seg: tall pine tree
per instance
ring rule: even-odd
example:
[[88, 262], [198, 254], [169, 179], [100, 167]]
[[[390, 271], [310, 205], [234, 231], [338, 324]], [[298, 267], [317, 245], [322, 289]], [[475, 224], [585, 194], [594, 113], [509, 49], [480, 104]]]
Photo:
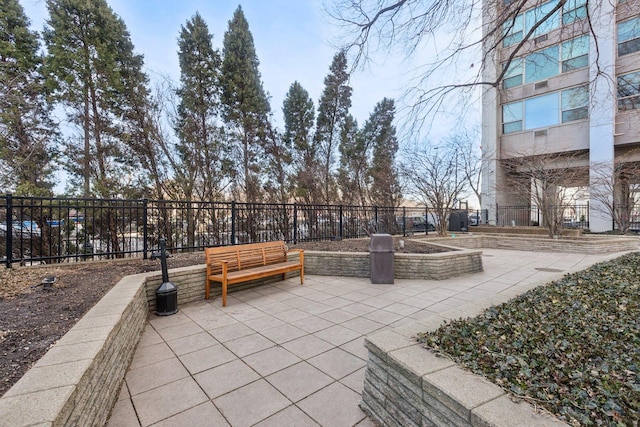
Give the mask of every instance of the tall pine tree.
[[369, 169], [369, 159], [371, 154], [369, 145], [358, 128], [357, 122], [350, 114], [345, 121], [341, 134], [341, 138], [339, 147], [340, 157], [340, 165], [338, 171], [338, 182], [341, 193], [341, 197], [342, 203], [350, 205], [359, 205], [363, 206], [369, 204], [368, 195], [368, 188], [370, 180]]
[[334, 179], [335, 159], [335, 152], [339, 143], [341, 132], [348, 115], [351, 104], [351, 98], [352, 88], [348, 85], [349, 75], [347, 71], [347, 60], [345, 52], [341, 51], [334, 56], [330, 69], [330, 73], [324, 80], [324, 89], [319, 102], [315, 141], [319, 148], [320, 156], [322, 160], [322, 172], [321, 183], [323, 191], [324, 203], [331, 203], [336, 201], [337, 196]]
[[176, 172], [184, 197], [189, 200], [211, 200], [220, 199], [224, 188], [233, 174], [229, 151], [222, 131], [220, 117], [220, 94], [219, 77], [221, 62], [220, 53], [212, 48], [212, 37], [206, 23], [197, 12], [182, 28], [178, 40], [181, 75], [181, 85], [177, 92], [179, 99], [177, 120], [175, 126], [179, 140], [177, 147], [181, 162]]
[[291, 86], [283, 102], [284, 130], [284, 142], [292, 151], [294, 186], [294, 197], [304, 203], [310, 204], [321, 202], [321, 193], [318, 184], [320, 177], [320, 166], [317, 147], [312, 137], [312, 130], [315, 119], [315, 114], [313, 102], [308, 93], [299, 82], [295, 81]]
[[401, 192], [396, 161], [396, 155], [399, 147], [396, 135], [396, 130], [393, 124], [395, 113], [395, 104], [392, 99], [384, 98], [375, 107], [363, 129], [363, 137], [372, 148], [372, 157], [370, 170], [371, 182], [371, 201], [374, 205], [383, 206], [398, 206], [401, 202]]
[[47, 65], [51, 86], [55, 92], [56, 98], [66, 108], [70, 122], [79, 128], [81, 135], [70, 138], [67, 167], [70, 173], [79, 180], [83, 196], [96, 195], [102, 197], [127, 196], [133, 192], [138, 193], [135, 183], [135, 173], [138, 169], [125, 142], [125, 121], [130, 119], [128, 112], [134, 98], [140, 95], [139, 91], [131, 92], [145, 82], [141, 69], [143, 62], [142, 57], [134, 53], [129, 33], [124, 23], [113, 11], [104, 0], [48, 0], [49, 19], [44, 34], [48, 52]]
[[230, 129], [230, 133], [237, 143], [237, 155], [240, 166], [239, 196], [243, 196], [247, 202], [255, 202], [260, 200], [261, 176], [262, 169], [261, 165], [264, 155], [264, 145], [271, 132], [269, 120], [270, 106], [262, 84], [258, 68], [259, 64], [249, 26], [240, 5], [236, 10], [224, 36], [223, 49], [222, 80], [221, 80], [224, 117]]
[[0, 4], [0, 193], [11, 191], [21, 195], [43, 196], [52, 194], [53, 182], [53, 173], [52, 160], [55, 155], [57, 134], [55, 125], [51, 119], [51, 107], [47, 101], [43, 78], [41, 73], [42, 59], [38, 52], [39, 44], [37, 34], [28, 30], [29, 22], [18, 0], [3, 0]]

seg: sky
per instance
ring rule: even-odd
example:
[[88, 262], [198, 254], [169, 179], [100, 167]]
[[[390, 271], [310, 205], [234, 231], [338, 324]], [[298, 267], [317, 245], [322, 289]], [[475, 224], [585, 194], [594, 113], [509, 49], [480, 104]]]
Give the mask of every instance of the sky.
[[[144, 55], [146, 71], [152, 80], [167, 75], [177, 82], [180, 76], [177, 52], [177, 40], [181, 27], [198, 12], [208, 24], [214, 46], [222, 51], [223, 36], [236, 8], [241, 5], [253, 37], [264, 87], [271, 97], [271, 106], [275, 122], [280, 129], [283, 125], [282, 103], [292, 83], [297, 80], [309, 93], [316, 107], [324, 86], [323, 82], [337, 48], [333, 45], [337, 40], [337, 28], [323, 9], [323, 0], [107, 0], [114, 12], [123, 19], [130, 33], [136, 52]], [[353, 89], [351, 112], [362, 126], [377, 103], [385, 97], [398, 99], [407, 83], [406, 66], [400, 59], [381, 54], [380, 61], [372, 64], [364, 70], [355, 70], [350, 83]], [[33, 30], [41, 32], [48, 16], [45, 0], [20, 0]]]

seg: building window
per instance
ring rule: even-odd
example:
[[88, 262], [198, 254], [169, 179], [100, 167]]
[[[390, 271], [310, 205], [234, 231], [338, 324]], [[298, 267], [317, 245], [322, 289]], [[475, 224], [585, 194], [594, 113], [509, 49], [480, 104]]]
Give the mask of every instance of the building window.
[[[525, 32], [528, 33], [533, 26], [539, 22], [557, 6], [557, 0], [554, 0], [541, 5], [526, 12], [525, 15]], [[541, 25], [536, 28], [532, 35], [534, 37], [547, 33], [559, 27], [559, 13], [556, 12], [545, 20]]]
[[528, 130], [556, 125], [559, 121], [559, 111], [558, 92], [557, 92], [526, 99], [525, 102], [525, 129]]
[[636, 72], [624, 75], [618, 77], [617, 84], [618, 109], [621, 111], [640, 109], [640, 71], [636, 71]]
[[517, 43], [521, 41], [523, 37], [524, 16], [521, 14], [512, 19], [509, 20], [503, 24], [503, 34], [504, 32], [503, 46], [507, 47]]
[[589, 90], [587, 85], [561, 91], [562, 121], [564, 123], [587, 118], [588, 116]]
[[523, 62], [521, 58], [516, 58], [511, 61], [503, 77], [503, 88], [507, 89], [521, 85], [522, 85], [523, 81]]
[[620, 56], [635, 52], [640, 51], [640, 17], [636, 17], [618, 24], [618, 55]]
[[585, 18], [587, 14], [586, 0], [567, 0], [563, 7], [563, 11], [562, 20], [564, 26], [578, 20]]
[[583, 35], [585, 36], [578, 37], [563, 43], [561, 49], [562, 71], [563, 73], [588, 66], [589, 40], [589, 35]]
[[505, 134], [522, 131], [522, 123], [523, 113], [522, 108], [523, 102], [513, 102], [515, 103], [506, 104], [502, 106], [503, 126], [503, 133]]
[[526, 79], [525, 78], [526, 83], [531, 83], [536, 81], [543, 80], [556, 75], [559, 73], [559, 45], [555, 45], [531, 54], [526, 57], [525, 73]]

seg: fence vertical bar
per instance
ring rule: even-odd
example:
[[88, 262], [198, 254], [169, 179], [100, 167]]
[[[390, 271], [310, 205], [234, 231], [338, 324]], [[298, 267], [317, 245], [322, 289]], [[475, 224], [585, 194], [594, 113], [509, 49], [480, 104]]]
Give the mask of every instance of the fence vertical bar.
[[12, 194], [7, 192], [6, 199], [6, 262], [6, 267], [11, 268], [12, 261], [13, 245], [13, 219], [12, 198]]
[[425, 235], [429, 236], [428, 235], [429, 231], [428, 232], [429, 226], [429, 211], [427, 206], [425, 204]]
[[339, 216], [340, 214], [339, 223], [339, 236], [341, 240], [343, 237], [343, 207], [342, 203], [339, 207]]
[[297, 244], [298, 229], [297, 218], [297, 203], [294, 203], [293, 208], [293, 244]]
[[403, 237], [406, 237], [406, 208], [404, 205], [402, 208], [402, 233]]
[[234, 199], [231, 204], [231, 245], [235, 245], [236, 243], [236, 202]]
[[148, 200], [149, 199], [145, 198], [142, 200], [143, 204], [143, 259], [146, 260], [148, 256], [147, 254], [148, 248], [148, 240], [147, 242], [148, 236]]
[[378, 206], [374, 206], [374, 217], [375, 231], [378, 232]]

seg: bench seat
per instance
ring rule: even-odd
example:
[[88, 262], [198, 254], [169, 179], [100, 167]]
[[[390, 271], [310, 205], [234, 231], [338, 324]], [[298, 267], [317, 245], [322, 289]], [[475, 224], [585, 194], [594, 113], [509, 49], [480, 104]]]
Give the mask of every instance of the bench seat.
[[271, 242], [221, 247], [205, 248], [206, 263], [207, 265], [205, 298], [209, 300], [211, 282], [216, 282], [221, 284], [223, 306], [226, 306], [227, 285], [235, 284], [282, 274], [282, 279], [285, 280], [285, 272], [300, 271], [300, 283], [304, 284], [304, 254], [302, 250], [298, 249], [291, 251], [299, 253], [299, 261], [289, 261], [286, 247], [283, 241]]

